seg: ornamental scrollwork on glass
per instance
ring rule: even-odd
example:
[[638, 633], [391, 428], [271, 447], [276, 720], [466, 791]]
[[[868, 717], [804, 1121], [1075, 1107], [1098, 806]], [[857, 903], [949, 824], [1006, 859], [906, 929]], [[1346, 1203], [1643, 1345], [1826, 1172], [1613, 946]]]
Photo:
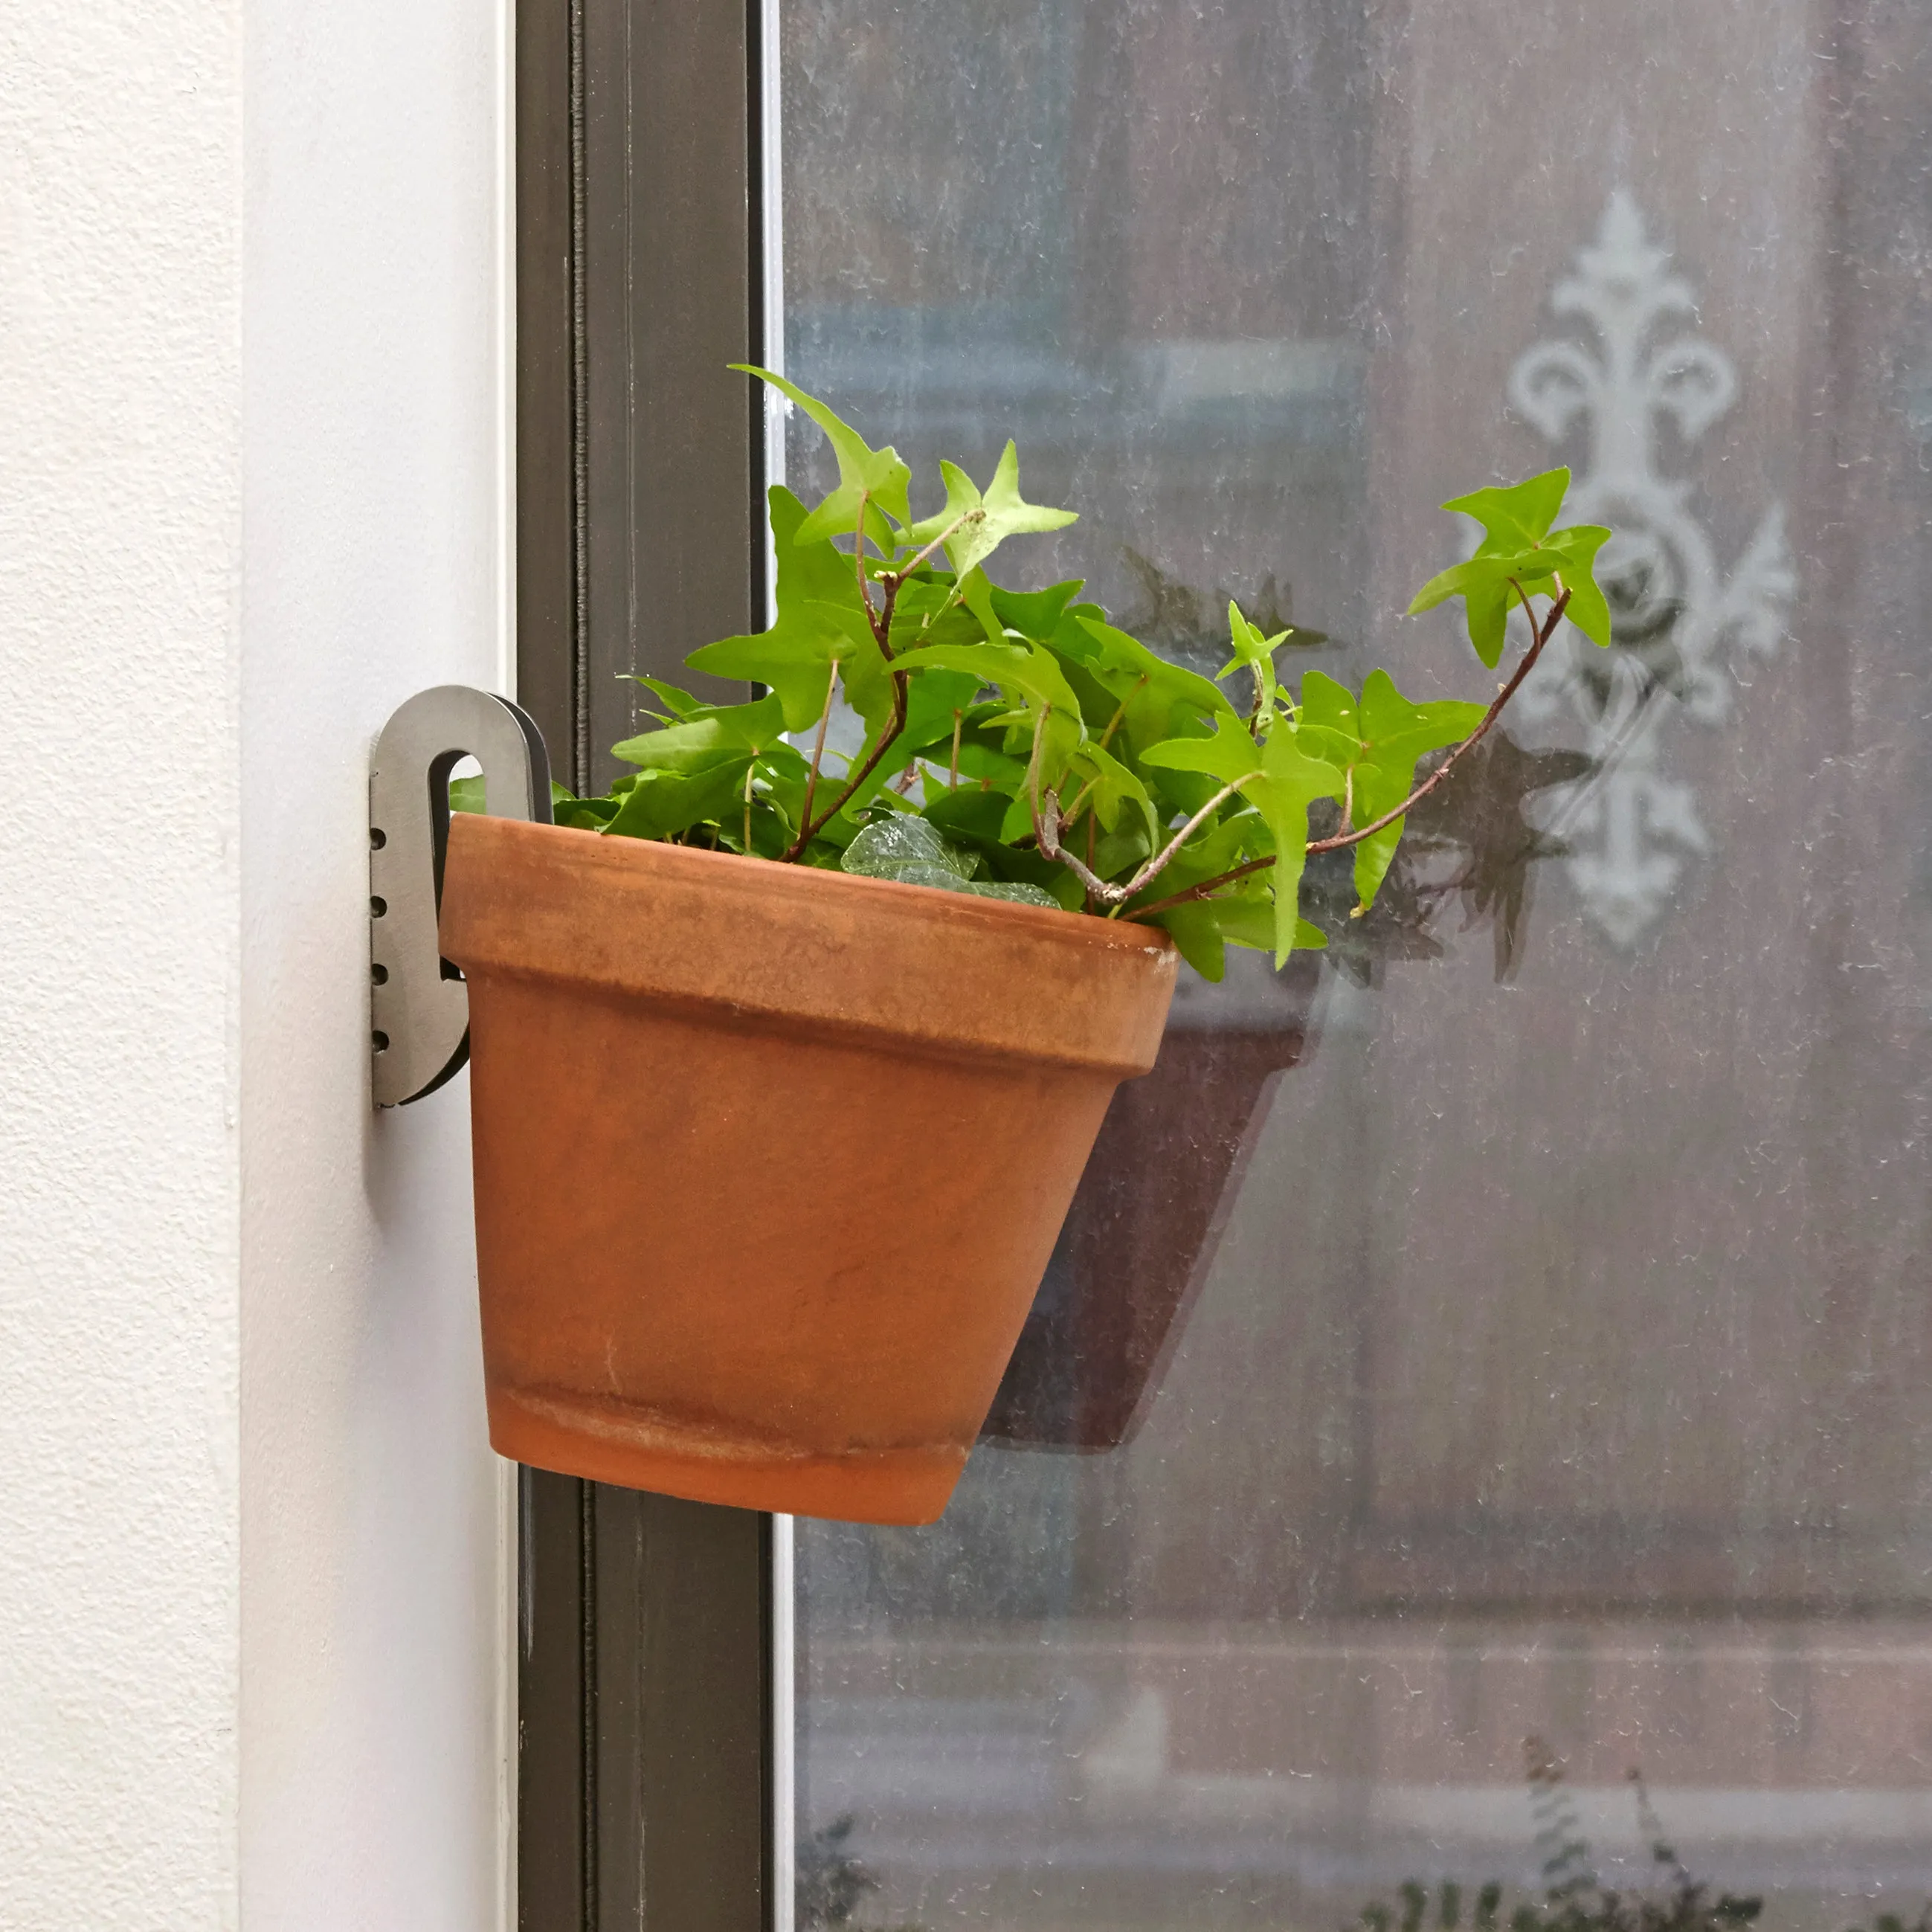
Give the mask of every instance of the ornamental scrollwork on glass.
[[1566, 626], [1520, 696], [1526, 719], [1574, 720], [1594, 764], [1591, 776], [1549, 794], [1544, 827], [1562, 838], [1568, 870], [1588, 916], [1618, 946], [1634, 946], [1669, 909], [1688, 863], [1709, 855], [1712, 844], [1692, 786], [1674, 770], [1670, 756], [1680, 724], [1722, 729], [1735, 714], [1741, 661], [1771, 656], [1782, 642], [1796, 580], [1784, 536], [1783, 506], [1773, 501], [1728, 574], [1692, 503], [1694, 481], [1663, 473], [1660, 434], [1667, 424], [1687, 452], [1734, 405], [1739, 387], [1735, 364], [1714, 343], [1686, 327], [1698, 317], [1692, 286], [1671, 269], [1670, 253], [1651, 240], [1635, 200], [1621, 190], [1612, 196], [1596, 236], [1551, 295], [1554, 314], [1580, 318], [1595, 338], [1544, 340], [1519, 358], [1508, 380], [1510, 402], [1552, 444], [1562, 444], [1581, 423], [1588, 451], [1570, 501], [1578, 520], [1606, 524], [1617, 531], [1598, 570], [1613, 610], [1613, 649], [1604, 655]]

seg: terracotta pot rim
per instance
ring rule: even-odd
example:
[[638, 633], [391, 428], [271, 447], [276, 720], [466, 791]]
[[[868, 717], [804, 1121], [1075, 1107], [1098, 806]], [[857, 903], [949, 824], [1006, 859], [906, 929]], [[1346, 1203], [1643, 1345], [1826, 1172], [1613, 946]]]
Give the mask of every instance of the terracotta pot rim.
[[928, 1057], [1013, 1059], [1126, 1076], [1151, 1065], [1160, 1036], [1131, 988], [1174, 976], [1178, 955], [1160, 929], [926, 887], [578, 830], [464, 814], [453, 820], [441, 928], [444, 953], [473, 976], [480, 973], [567, 987], [576, 998], [647, 998], [661, 1010], [739, 1030], [773, 1028]]

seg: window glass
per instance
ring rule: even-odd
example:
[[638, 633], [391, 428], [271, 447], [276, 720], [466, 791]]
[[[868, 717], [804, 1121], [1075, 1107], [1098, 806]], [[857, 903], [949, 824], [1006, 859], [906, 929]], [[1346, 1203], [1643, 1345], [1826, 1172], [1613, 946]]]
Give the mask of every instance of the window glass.
[[[1586, 511], [1616, 526], [1614, 650], [1566, 638], [1485, 758], [1432, 802], [1373, 916], [1351, 922], [1345, 874], [1312, 870], [1304, 902], [1330, 949], [1184, 992], [1156, 1073], [1122, 1091], [982, 1443], [945, 1519], [922, 1531], [799, 1525], [799, 1898], [801, 1926], [1434, 1928], [1568, 1900], [1588, 1928], [1621, 1926], [1604, 1889], [1642, 1890], [1693, 1932], [1727, 1894], [1793, 1932], [1918, 1918], [1932, 1894], [1932, 1317], [1928, 1291], [1932, 653], [1932, 34], [1910, 0], [1629, 0], [1614, 8], [1487, 0], [976, 0], [952, 9], [787, 0], [782, 51], [788, 369], [930, 475], [943, 454], [984, 475], [1013, 434], [1030, 498], [1078, 508], [1082, 521], [1030, 551], [1035, 580], [1078, 574], [1150, 644], [1214, 670], [1227, 598], [1325, 634], [1293, 664], [1466, 697], [1481, 684], [1448, 615], [1397, 621], [1414, 588], [1458, 554], [1444, 496], [1567, 460]], [[824, 451], [801, 419], [788, 460], [801, 488], [824, 480]]]

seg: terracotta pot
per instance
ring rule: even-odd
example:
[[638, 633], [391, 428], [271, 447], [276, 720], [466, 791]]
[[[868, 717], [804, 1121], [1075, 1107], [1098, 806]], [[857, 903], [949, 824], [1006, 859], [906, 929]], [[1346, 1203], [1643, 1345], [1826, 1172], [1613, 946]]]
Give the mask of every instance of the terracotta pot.
[[1191, 998], [1174, 1006], [1152, 1073], [1115, 1094], [1021, 1336], [982, 1430], [982, 1438], [1038, 1447], [1103, 1452], [1130, 1442], [1148, 1414], [1216, 1255], [1280, 1078], [1305, 1056], [1309, 1017], [1318, 977], [1318, 955], [1298, 952], [1286, 971], [1266, 980], [1270, 997], [1257, 1000], [1247, 985], [1190, 986]]
[[491, 1442], [504, 1456], [610, 1483], [759, 1509], [889, 1522], [929, 1522], [943, 1510], [993, 1396], [1116, 1084], [1153, 1064], [1176, 974], [1171, 944], [1144, 928], [923, 888], [466, 814], [452, 820], [441, 914], [442, 948], [469, 980], [478, 1255]]

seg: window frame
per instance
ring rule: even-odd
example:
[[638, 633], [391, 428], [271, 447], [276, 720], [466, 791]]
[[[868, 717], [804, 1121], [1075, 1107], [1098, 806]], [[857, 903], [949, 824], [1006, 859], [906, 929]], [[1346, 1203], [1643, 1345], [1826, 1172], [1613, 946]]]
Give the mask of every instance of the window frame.
[[[766, 60], [772, 0], [691, 8], [651, 0], [517, 0], [514, 32], [516, 664], [518, 698], [542, 728], [558, 776], [581, 791], [608, 777], [606, 746], [637, 729], [635, 673], [674, 674], [693, 644], [763, 623], [768, 578], [761, 501], [767, 472], [764, 401], [725, 364], [764, 358], [776, 262], [766, 243], [766, 183], [775, 95]], [[519, 1478], [518, 1925], [529, 1932], [789, 1932], [789, 1807], [777, 1775], [789, 1762], [789, 1522], [524, 1469]]]

